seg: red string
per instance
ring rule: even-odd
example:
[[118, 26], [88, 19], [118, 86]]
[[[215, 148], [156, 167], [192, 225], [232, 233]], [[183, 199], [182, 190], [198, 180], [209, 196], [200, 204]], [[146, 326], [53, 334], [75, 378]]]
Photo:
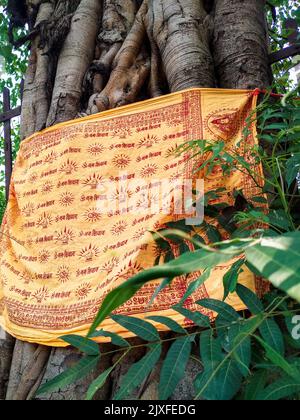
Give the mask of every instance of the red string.
[[268, 94], [272, 97], [274, 97], [281, 98], [285, 96], [281, 94], [272, 93], [274, 92], [268, 92], [267, 90], [263, 90], [258, 88], [254, 90], [253, 93], [254, 96], [259, 96], [261, 94]]
[[[261, 94], [267, 94], [272, 97], [278, 98], [282, 98], [285, 96], [282, 94], [278, 94], [257, 88], [257, 89], [254, 90], [253, 93], [254, 96], [259, 96]], [[298, 98], [293, 98], [293, 100], [300, 100], [300, 97], [296, 97]]]

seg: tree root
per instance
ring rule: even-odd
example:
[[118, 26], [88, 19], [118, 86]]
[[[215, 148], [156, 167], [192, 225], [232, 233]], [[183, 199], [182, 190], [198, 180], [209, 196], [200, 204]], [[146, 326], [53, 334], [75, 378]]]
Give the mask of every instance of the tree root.
[[1, 338], [0, 339], [0, 400], [5, 400], [6, 393], [9, 377], [10, 371], [13, 352], [15, 341], [12, 337], [5, 333], [0, 327]]

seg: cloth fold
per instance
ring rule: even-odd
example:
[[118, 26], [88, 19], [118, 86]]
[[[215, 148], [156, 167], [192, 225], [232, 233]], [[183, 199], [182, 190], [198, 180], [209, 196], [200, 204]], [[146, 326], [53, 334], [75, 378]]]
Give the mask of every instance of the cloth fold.
[[[151, 232], [164, 228], [169, 223], [192, 215], [184, 208], [177, 210], [183, 183], [190, 180], [195, 184], [196, 178], [193, 172], [195, 162], [188, 151], [178, 156], [178, 147], [188, 141], [203, 139], [226, 142], [226, 147], [239, 149], [241, 155], [251, 163], [251, 155], [245, 152], [257, 143], [255, 127], [251, 125], [247, 139], [242, 134], [248, 118], [255, 108], [257, 97], [250, 91], [207, 89], [192, 89], [60, 124], [33, 135], [22, 143], [14, 168], [8, 205], [1, 229], [0, 306], [0, 325], [8, 332], [21, 340], [52, 346], [65, 346], [59, 337], [65, 334], [85, 335], [107, 293], [134, 275], [163, 261], [163, 251], [153, 240]], [[139, 293], [119, 309], [116, 313], [145, 317], [154, 314], [168, 316], [185, 326], [191, 325], [184, 317], [171, 309], [183, 296], [189, 283], [198, 277], [197, 273], [188, 277], [178, 278], [156, 298], [153, 304], [149, 304], [159, 282], [153, 282], [144, 286]], [[236, 171], [225, 177], [216, 170], [204, 179], [205, 192], [224, 187], [223, 197], [234, 203], [233, 190], [241, 190], [249, 198], [257, 193], [257, 187], [251, 178]], [[189, 310], [200, 310], [194, 302], [205, 297], [223, 299], [222, 279], [231, 263], [216, 268], [210, 278], [185, 304]], [[239, 280], [254, 291], [262, 286], [246, 268]], [[128, 338], [131, 334], [108, 318], [100, 327]], [[245, 308], [236, 296], [232, 295], [228, 301], [237, 309]], [[173, 250], [176, 257], [179, 253], [175, 245]], [[160, 330], [166, 330], [164, 326], [156, 324]], [[256, 167], [257, 174], [261, 174], [261, 167]]]

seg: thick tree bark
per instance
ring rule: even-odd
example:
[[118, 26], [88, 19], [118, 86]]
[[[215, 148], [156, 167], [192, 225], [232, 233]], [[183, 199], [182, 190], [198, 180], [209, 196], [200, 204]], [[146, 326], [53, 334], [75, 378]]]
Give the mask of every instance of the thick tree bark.
[[[38, 48], [41, 40], [41, 34], [35, 38], [32, 44], [29, 63], [25, 78], [23, 97], [23, 102], [21, 120], [21, 137], [24, 138], [35, 132], [44, 128], [47, 119], [49, 107], [49, 98], [48, 93], [51, 88], [49, 84], [49, 75], [48, 70], [50, 63], [50, 57], [44, 53], [46, 53], [45, 48]], [[40, 7], [36, 23], [37, 28], [41, 22], [49, 20], [54, 10], [54, 6], [52, 2], [49, 1], [42, 4]]]
[[98, 43], [95, 55], [95, 59], [87, 72], [84, 84], [84, 89], [89, 98], [87, 113], [98, 112], [98, 108], [95, 102], [98, 96], [104, 89], [112, 71], [114, 61], [133, 25], [136, 15], [138, 9], [136, 0], [112, 0], [106, 2], [105, 8], [103, 14], [101, 31], [98, 38]]
[[78, 112], [82, 91], [82, 85], [84, 77], [94, 55], [96, 40], [100, 24], [101, 3], [97, 0], [82, 0], [79, 5], [77, 10], [74, 15], [69, 34], [68, 34], [61, 52], [58, 62], [51, 104], [47, 120], [47, 126], [75, 118]]
[[265, 0], [216, 0], [214, 14], [214, 35], [213, 44], [214, 58], [219, 86], [223, 88], [250, 89], [266, 87], [271, 83], [271, 73], [268, 58], [268, 49], [265, 14]]
[[15, 346], [11, 367], [6, 399], [11, 400], [24, 400], [29, 398], [38, 387], [43, 376], [48, 359], [49, 353], [48, 349], [44, 347], [21, 342], [22, 341], [17, 340]]
[[[270, 75], [263, 0], [103, 0], [47, 0], [40, 3], [35, 25], [37, 34], [31, 45], [31, 54], [26, 76], [22, 112], [22, 125], [21, 130], [23, 138], [47, 126], [71, 119], [82, 114], [90, 114], [140, 100], [191, 87], [255, 88], [268, 86]], [[0, 399], [31, 399], [42, 381], [52, 378], [77, 361], [80, 355], [72, 349], [53, 349], [21, 342], [8, 338], [0, 338]], [[43, 397], [47, 399], [82, 399], [91, 380], [114, 362], [110, 357], [105, 357], [92, 375], [63, 390]], [[108, 400], [120, 385], [120, 378], [130, 364], [142, 356], [143, 351], [131, 353], [96, 398]], [[158, 372], [156, 369], [135, 397], [139, 398], [156, 398]], [[184, 398], [190, 398], [191, 382], [188, 377], [194, 375], [195, 367], [190, 363], [187, 377], [180, 386], [180, 395]], [[27, 4], [39, 3], [32, 0]], [[179, 399], [178, 391], [174, 398]]]
[[198, 0], [149, 0], [148, 24], [147, 28], [158, 47], [161, 55], [170, 89], [173, 92], [193, 87], [215, 87], [213, 59], [209, 47], [210, 34], [212, 27], [212, 23], [204, 9], [203, 2]]
[[[150, 68], [150, 62], [148, 54], [144, 44], [146, 33], [145, 27], [143, 21], [148, 8], [147, 1], [144, 1], [137, 14], [131, 29], [120, 50], [114, 59], [113, 68], [107, 84], [103, 90], [92, 99], [92, 107], [89, 112], [94, 112], [102, 111], [131, 103], [135, 101], [145, 82], [149, 74]], [[96, 107], [92, 108], [94, 104]]]
[[15, 341], [12, 337], [7, 334], [0, 328], [0, 400], [4, 400], [6, 396], [6, 391], [10, 374], [11, 365], [14, 347]]
[[[51, 0], [42, 2], [39, 9], [34, 27], [38, 32], [38, 36], [32, 41], [29, 65], [25, 77], [25, 83], [23, 97], [23, 102], [21, 120], [21, 138], [25, 138], [34, 132], [39, 131], [46, 126], [56, 73], [57, 61], [63, 44], [70, 29], [72, 17], [80, 1], [80, 0]], [[29, 2], [29, 8], [35, 3], [35, 8], [39, 4], [39, 0], [35, 0], [35, 2]]]

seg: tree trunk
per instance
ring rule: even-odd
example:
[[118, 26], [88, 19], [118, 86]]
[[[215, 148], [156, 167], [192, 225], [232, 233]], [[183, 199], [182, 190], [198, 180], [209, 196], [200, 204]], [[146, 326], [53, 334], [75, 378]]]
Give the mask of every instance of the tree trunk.
[[[35, 25], [37, 34], [31, 45], [30, 59], [26, 76], [22, 110], [21, 132], [23, 138], [45, 127], [83, 115], [91, 114], [141, 100], [192, 87], [261, 88], [269, 85], [271, 76], [268, 60], [268, 48], [264, 9], [264, 0], [217, 0], [213, 1], [195, 0], [47, 0], [40, 3]], [[52, 349], [22, 342], [0, 337], [0, 399], [31, 399], [41, 382], [53, 377], [78, 360], [79, 354], [71, 349]], [[121, 376], [132, 362], [142, 356], [142, 352], [135, 352], [127, 357], [120, 369], [96, 398], [108, 400], [119, 385]], [[44, 397], [48, 399], [82, 399], [92, 378], [88, 377], [64, 390]], [[155, 371], [139, 398], [155, 398]], [[182, 399], [190, 399], [190, 382], [188, 377], [180, 387]], [[92, 376], [98, 374], [114, 362], [108, 358], [103, 360]]]
[[271, 78], [271, 72], [268, 59], [268, 37], [266, 21], [264, 13], [265, 4], [265, 0], [246, 1], [248, 0], [216, 0], [214, 11], [214, 31], [213, 44], [214, 58], [218, 82], [221, 88], [241, 88], [252, 89], [268, 86]]

